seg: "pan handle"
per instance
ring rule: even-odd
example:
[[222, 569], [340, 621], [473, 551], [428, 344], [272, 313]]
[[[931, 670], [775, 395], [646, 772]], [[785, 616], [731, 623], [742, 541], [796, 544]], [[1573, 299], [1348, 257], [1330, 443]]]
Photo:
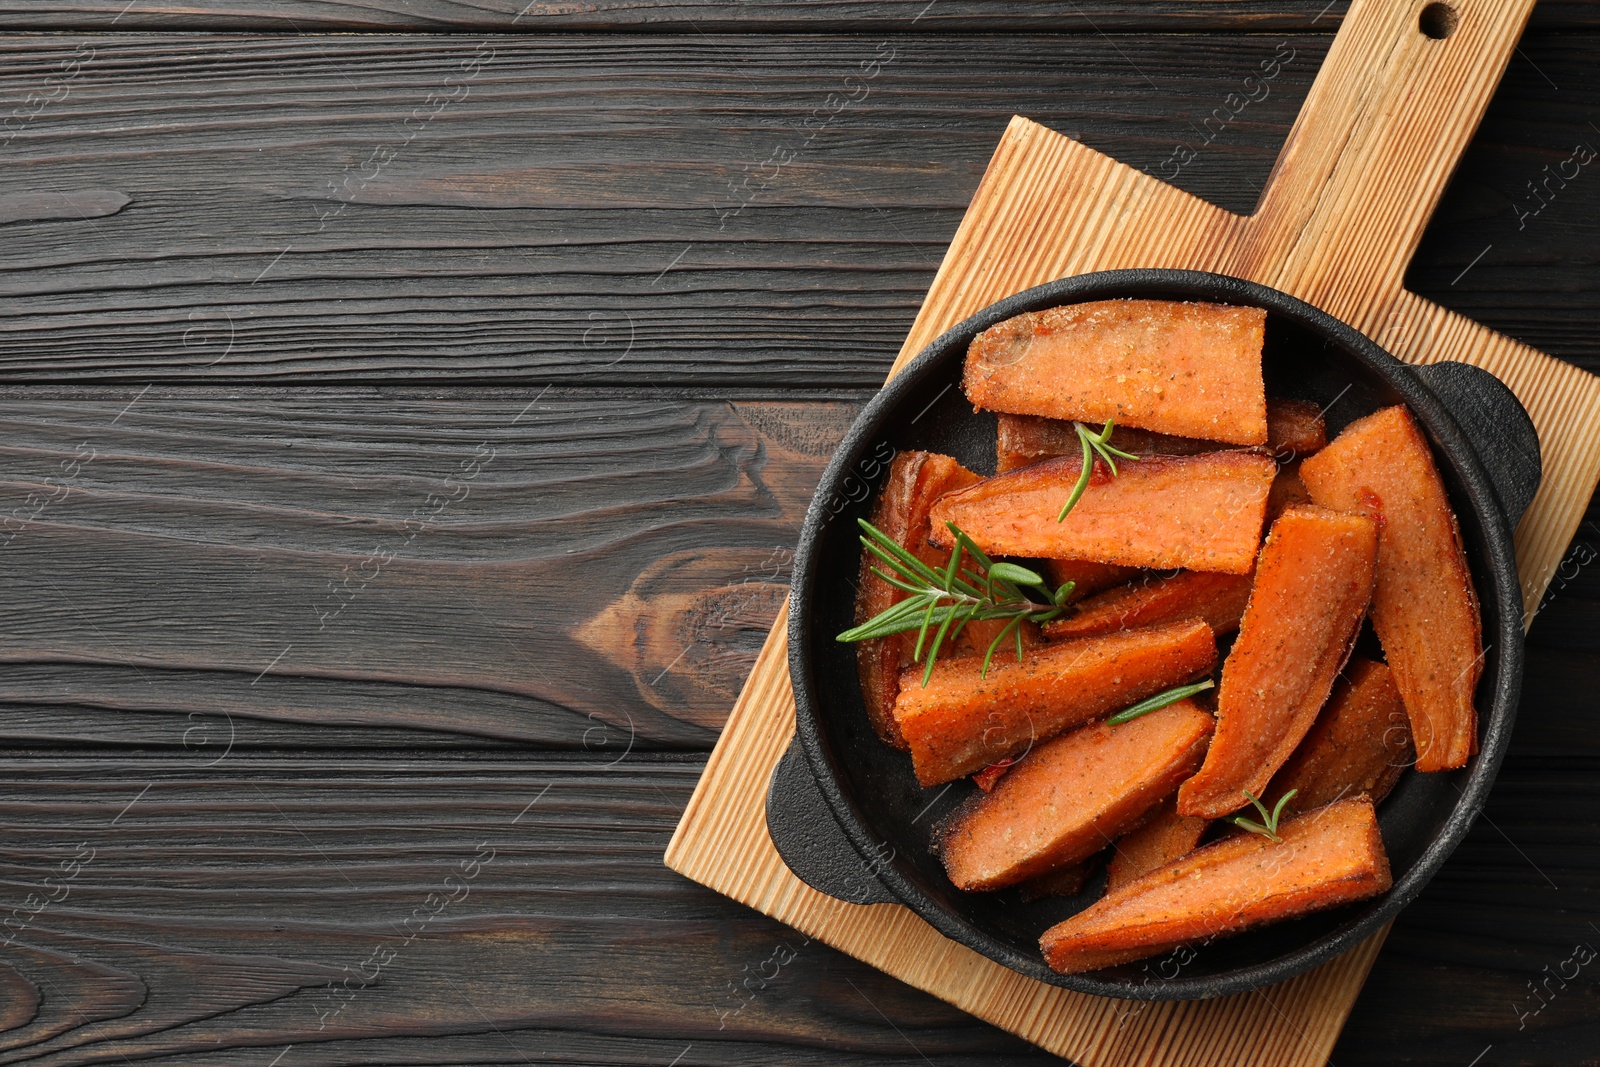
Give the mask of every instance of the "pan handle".
[[873, 875], [877, 862], [867, 862], [847, 838], [824, 799], [796, 738], [773, 768], [766, 803], [766, 816], [769, 833], [784, 863], [808, 886], [836, 899], [854, 904], [895, 903], [898, 899]]
[[1416, 374], [1447, 408], [1483, 462], [1495, 494], [1513, 530], [1533, 499], [1542, 479], [1542, 461], [1538, 436], [1530, 416], [1509, 388], [1492, 373], [1472, 365], [1452, 360], [1412, 367]]

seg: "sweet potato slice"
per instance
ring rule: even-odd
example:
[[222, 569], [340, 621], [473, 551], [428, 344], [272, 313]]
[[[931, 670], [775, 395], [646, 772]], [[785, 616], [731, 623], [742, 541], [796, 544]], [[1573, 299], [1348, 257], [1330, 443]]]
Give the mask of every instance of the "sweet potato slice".
[[[1070, 455], [1082, 456], [1082, 445], [1071, 421], [1040, 416], [999, 413], [997, 417], [997, 474], [1049, 459]], [[1267, 450], [1282, 460], [1311, 453], [1326, 445], [1325, 425], [1319, 407], [1306, 402], [1271, 398], [1267, 399]], [[1224, 443], [1170, 435], [1118, 424], [1113, 430], [1110, 445], [1135, 455], [1193, 455], [1225, 448]]]
[[1087, 560], [1063, 559], [1050, 559], [1045, 561], [1045, 572], [1053, 588], [1057, 588], [1069, 581], [1074, 582], [1074, 588], [1068, 602], [1078, 600], [1125, 583], [1142, 573], [1140, 568], [1130, 567]]
[[1175, 575], [1154, 577], [1145, 582], [1115, 588], [1081, 602], [1074, 613], [1044, 624], [1044, 635], [1053, 640], [1078, 638], [1193, 618], [1204, 619], [1218, 637], [1237, 631], [1250, 594], [1253, 576], [1179, 570]]
[[1478, 745], [1474, 695], [1482, 670], [1483, 654], [1480, 613], [1458, 526], [1427, 442], [1406, 408], [1396, 405], [1355, 421], [1322, 451], [1302, 462], [1300, 474], [1317, 504], [1369, 515], [1380, 524], [1378, 577], [1372, 609], [1373, 622], [1409, 717], [1418, 755], [1417, 770], [1436, 771], [1462, 767]]
[[1273, 521], [1291, 506], [1312, 503], [1310, 494], [1299, 474], [1299, 462], [1292, 462], [1280, 467], [1270, 488], [1266, 511], [1268, 522]]
[[996, 473], [1004, 473], [1048, 459], [1069, 455], [1081, 455], [1081, 443], [1071, 421], [1038, 416], [1001, 413], [997, 415], [996, 442]]
[[1016, 756], [1058, 733], [1210, 672], [1216, 663], [1215, 639], [1205, 622], [1193, 621], [1041, 646], [1020, 661], [997, 654], [984, 678], [979, 657], [942, 659], [935, 664], [928, 687], [920, 686], [920, 674], [904, 679], [893, 711], [911, 753], [916, 775], [923, 786], [935, 785], [972, 773], [1009, 756]]
[[1018, 887], [1021, 900], [1026, 903], [1053, 897], [1073, 896], [1082, 891], [1096, 865], [1095, 860], [1091, 858], [1067, 865], [1020, 883]]
[[1314, 721], [1348, 656], [1372, 596], [1378, 542], [1375, 524], [1365, 517], [1309, 506], [1287, 509], [1269, 531], [1238, 637], [1224, 665], [1218, 693], [1218, 725], [1215, 740], [1202, 770], [1179, 789], [1177, 810], [1184, 814], [1216, 819], [1248, 803], [1242, 789], [1260, 796], [1274, 772], [1288, 759]]
[[1371, 799], [1360, 797], [1340, 801], [1281, 824], [1279, 843], [1257, 834], [1242, 834], [1208, 845], [1119, 887], [1085, 910], [1047, 930], [1040, 941], [1047, 963], [1059, 973], [1082, 973], [1162, 953], [1185, 943], [1201, 941], [1374, 896], [1388, 890], [1392, 879]]
[[1093, 723], [1039, 744], [1000, 779], [991, 793], [978, 795], [941, 827], [938, 852], [952, 882], [960, 889], [974, 891], [1004, 888], [1089, 857], [1142, 818], [1201, 763], [1213, 725], [1212, 717], [1191, 701], [1183, 700], [1122, 724]]
[[1267, 403], [1268, 439], [1267, 447], [1283, 462], [1297, 456], [1304, 456], [1319, 450], [1327, 444], [1325, 421], [1322, 408], [1313, 402], [1270, 398]]
[[[1082, 444], [1072, 421], [1039, 416], [998, 413], [997, 418], [996, 473], [1003, 473], [1052, 458], [1082, 455]], [[1226, 449], [1226, 444], [1158, 433], [1133, 427], [1117, 425], [1113, 429], [1110, 444], [1122, 451], [1137, 455], [1191, 455]]]
[[990, 555], [1088, 559], [1128, 566], [1247, 573], [1254, 562], [1275, 465], [1269, 456], [1252, 450], [1234, 450], [1187, 457], [1156, 456], [1124, 464], [1113, 478], [1103, 464], [1063, 522], [1056, 519], [1081, 475], [1081, 458], [1063, 457], [999, 475], [939, 498], [932, 510], [933, 543], [950, 548], [953, 542], [944, 522], [953, 521]]
[[1291, 759], [1276, 773], [1265, 795], [1277, 799], [1292, 790], [1298, 791], [1283, 809], [1288, 814], [1311, 810], [1347, 796], [1368, 795], [1376, 805], [1384, 799], [1415, 757], [1407, 717], [1389, 668], [1382, 663], [1358, 657], [1351, 660], [1327, 704]]
[[[895, 455], [870, 517], [872, 524], [935, 569], [947, 565], [950, 552], [928, 544], [929, 511], [934, 501], [944, 493], [976, 483], [980, 478], [949, 456], [913, 450]], [[910, 665], [916, 634], [894, 634], [861, 642], [857, 646], [859, 680], [869, 719], [881, 739], [899, 748], [906, 747], [891, 714], [903, 671]], [[902, 600], [907, 595], [872, 573], [874, 566], [882, 567], [875, 556], [863, 549], [856, 603], [856, 624], [863, 623]]]
[[1169, 799], [1158, 809], [1154, 816], [1116, 841], [1112, 858], [1108, 866], [1107, 892], [1115, 891], [1133, 880], [1194, 850], [1209, 824], [1209, 820], [1177, 814], [1173, 800]]
[[966, 396], [980, 409], [1104, 423], [1108, 420], [1181, 436], [1246, 445], [1264, 444], [1268, 436], [1261, 360], [1265, 315], [1261, 309], [1154, 300], [1120, 299], [1076, 304], [1015, 316], [979, 334], [968, 348], [964, 376]]

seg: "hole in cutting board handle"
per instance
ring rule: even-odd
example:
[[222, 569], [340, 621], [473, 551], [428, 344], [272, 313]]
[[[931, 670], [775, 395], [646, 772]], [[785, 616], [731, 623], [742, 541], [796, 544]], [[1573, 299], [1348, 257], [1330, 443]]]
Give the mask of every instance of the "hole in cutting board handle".
[[1418, 22], [1419, 30], [1426, 36], [1434, 40], [1442, 40], [1448, 38], [1457, 27], [1460, 16], [1456, 9], [1447, 3], [1435, 2], [1426, 5], [1421, 11]]

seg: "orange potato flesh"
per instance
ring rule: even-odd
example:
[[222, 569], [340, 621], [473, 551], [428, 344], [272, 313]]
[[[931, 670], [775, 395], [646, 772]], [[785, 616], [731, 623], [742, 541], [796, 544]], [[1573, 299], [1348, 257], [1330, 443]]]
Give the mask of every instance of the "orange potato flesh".
[[[1071, 455], [1082, 456], [1082, 446], [1072, 421], [1040, 416], [999, 413], [997, 417], [997, 474], [1053, 458]], [[1326, 444], [1325, 426], [1319, 407], [1308, 402], [1268, 398], [1266, 449], [1282, 460], [1315, 452]], [[1136, 455], [1192, 455], [1224, 448], [1222, 443], [1158, 433], [1117, 424], [1113, 429], [1110, 445]]]
[[1267, 441], [1267, 420], [1261, 358], [1265, 316], [1264, 310], [1212, 304], [1120, 299], [1084, 303], [1017, 315], [977, 335], [968, 349], [964, 377], [966, 395], [977, 408], [1104, 424], [1107, 420], [1180, 436], [1245, 445], [1259, 445]]
[[1061, 559], [1044, 560], [1045, 574], [1054, 590], [1069, 581], [1074, 582], [1074, 588], [1068, 599], [1074, 601], [1127, 582], [1141, 573], [1141, 569], [1087, 560]]
[[980, 795], [954, 815], [941, 830], [939, 855], [952, 882], [965, 891], [993, 890], [1010, 886], [1091, 856], [1140, 819], [1200, 764], [1214, 723], [1210, 715], [1186, 699], [1117, 726], [1096, 722], [1039, 744], [1005, 774], [991, 793]]
[[1406, 408], [1396, 405], [1355, 421], [1322, 451], [1302, 462], [1300, 474], [1317, 504], [1372, 516], [1379, 524], [1378, 578], [1372, 606], [1373, 623], [1411, 721], [1419, 771], [1436, 771], [1461, 767], [1477, 749], [1477, 724], [1473, 699], [1482, 670], [1483, 653], [1480, 614], [1458, 526], [1427, 442]]
[[1367, 795], [1376, 805], [1386, 797], [1414, 757], [1407, 717], [1389, 668], [1384, 663], [1353, 657], [1325, 707], [1291, 759], [1275, 774], [1265, 795], [1277, 799], [1292, 790], [1298, 791], [1283, 809], [1288, 814], [1315, 809], [1346, 796]]
[[1254, 563], [1275, 465], [1268, 455], [1248, 449], [1181, 457], [1156, 456], [1123, 464], [1114, 478], [1102, 464], [1065, 521], [1057, 523], [1057, 515], [1070, 496], [1081, 471], [1081, 459], [1068, 457], [1044, 462], [990, 478], [942, 497], [932, 511], [934, 544], [950, 547], [953, 541], [944, 523], [952, 520], [988, 554], [1040, 558], [1087, 559], [1128, 566], [1247, 573]]
[[1115, 891], [1133, 880], [1194, 850], [1209, 824], [1208, 820], [1177, 814], [1173, 800], [1169, 800], [1160, 807], [1154, 817], [1117, 840], [1108, 869], [1107, 892]]
[[1272, 526], [1261, 554], [1254, 583], [1238, 637], [1224, 665], [1217, 699], [1219, 727], [1202, 771], [1179, 788], [1177, 809], [1181, 814], [1218, 819], [1248, 803], [1243, 789], [1260, 796], [1274, 772], [1288, 759], [1314, 721], [1348, 656], [1372, 596], [1378, 542], [1375, 524], [1367, 518], [1311, 506], [1290, 507]]
[[1043, 624], [1044, 635], [1053, 640], [1078, 638], [1192, 618], [1203, 618], [1219, 636], [1237, 631], [1252, 588], [1252, 576], [1189, 571], [1181, 571], [1176, 574], [1116, 588], [1080, 602], [1075, 613]]
[[1090, 907], [1046, 931], [1040, 941], [1047, 963], [1059, 973], [1081, 973], [1159, 954], [1179, 946], [1375, 896], [1387, 890], [1392, 881], [1371, 799], [1361, 797], [1344, 800], [1280, 824], [1281, 843], [1250, 832], [1226, 838], [1179, 858], [1112, 891]]
[[[917, 451], [896, 454], [885, 482], [875, 502], [870, 522], [935, 570], [948, 564], [950, 551], [928, 545], [929, 511], [934, 501], [948, 491], [976, 483], [981, 479], [949, 456]], [[857, 648], [859, 680], [869, 719], [880, 738], [897, 748], [906, 747], [891, 714], [903, 671], [910, 665], [917, 634], [912, 632], [858, 642]], [[883, 563], [863, 548], [856, 604], [856, 624], [863, 623], [908, 596], [872, 573], [874, 567], [884, 569]]]
[[893, 712], [909, 748], [917, 777], [924, 788], [967, 775], [1007, 757], [1016, 756], [1049, 737], [1210, 672], [1216, 664], [1215, 639], [1205, 622], [1193, 621], [1041, 646], [1020, 661], [998, 653], [982, 678], [978, 656], [937, 660], [928, 687], [921, 686], [920, 673], [904, 677]]

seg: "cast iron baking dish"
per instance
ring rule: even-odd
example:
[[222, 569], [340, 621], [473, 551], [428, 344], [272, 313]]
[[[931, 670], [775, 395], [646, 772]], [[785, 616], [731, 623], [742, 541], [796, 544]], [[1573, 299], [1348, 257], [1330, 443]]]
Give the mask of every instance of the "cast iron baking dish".
[[[769, 828], [784, 859], [807, 884], [844, 900], [903, 903], [945, 935], [999, 963], [1041, 981], [1095, 995], [1147, 999], [1194, 999], [1234, 994], [1282, 981], [1349, 949], [1393, 917], [1415, 897], [1465, 835], [1487, 794], [1507, 746], [1519, 695], [1523, 656], [1522, 605], [1511, 530], [1531, 500], [1541, 478], [1538, 441], [1530, 420], [1509, 390], [1490, 374], [1462, 363], [1404, 365], [1349, 325], [1277, 290], [1239, 279], [1190, 271], [1142, 269], [1087, 274], [1049, 283], [992, 305], [936, 339], [867, 406], [834, 455], [808, 512], [795, 559], [789, 630], [790, 667], [797, 710], [797, 739], [774, 773], [767, 804]], [[1268, 394], [1324, 404], [1330, 438], [1353, 419], [1395, 402], [1406, 402], [1428, 435], [1462, 529], [1483, 615], [1485, 670], [1478, 694], [1480, 750], [1463, 770], [1439, 774], [1407, 773], [1379, 813], [1394, 876], [1393, 889], [1373, 900], [1192, 947], [1186, 952], [1082, 975], [1058, 976], [1041, 959], [1037, 938], [1045, 929], [1097, 899], [1104, 877], [1092, 879], [1082, 894], [1024, 903], [1016, 890], [972, 895], [953, 888], [930, 847], [936, 825], [977, 788], [967, 779], [925, 791], [916, 784], [908, 756], [879, 742], [868, 723], [858, 684], [855, 647], [834, 640], [852, 621], [859, 556], [857, 517], [866, 517], [894, 451], [921, 449], [947, 453], [979, 473], [993, 473], [995, 424], [992, 414], [974, 411], [959, 387], [964, 355], [975, 334], [1018, 313], [1082, 301], [1121, 297], [1167, 298], [1255, 306], [1268, 310], [1264, 363]]]

